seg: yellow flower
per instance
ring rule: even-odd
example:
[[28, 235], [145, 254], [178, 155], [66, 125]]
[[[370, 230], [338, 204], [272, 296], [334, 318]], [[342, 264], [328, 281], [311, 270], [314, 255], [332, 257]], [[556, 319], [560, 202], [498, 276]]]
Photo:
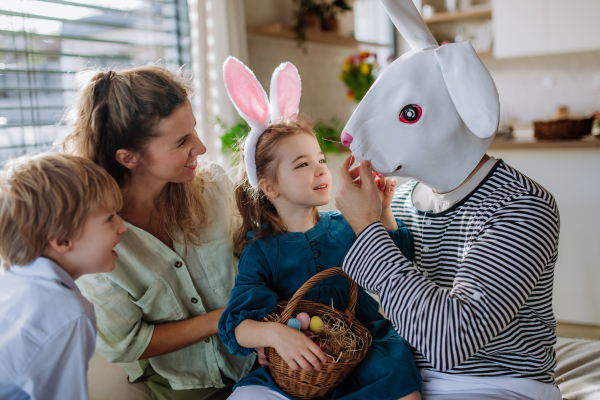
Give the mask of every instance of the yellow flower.
[[351, 68], [352, 64], [352, 63], [347, 61], [347, 62], [344, 63], [343, 67], [343, 71], [345, 72], [349, 72]]
[[360, 67], [360, 72], [364, 75], [369, 75], [371, 71], [371, 68], [369, 64], [363, 63], [362, 63]]

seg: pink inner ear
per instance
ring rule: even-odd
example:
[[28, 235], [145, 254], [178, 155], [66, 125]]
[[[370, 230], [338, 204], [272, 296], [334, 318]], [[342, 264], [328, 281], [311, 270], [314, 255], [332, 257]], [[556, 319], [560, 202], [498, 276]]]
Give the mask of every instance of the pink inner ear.
[[242, 64], [235, 60], [230, 60], [227, 64], [224, 70], [224, 78], [227, 89], [232, 100], [236, 107], [248, 117], [264, 125], [268, 115], [268, 106], [265, 93], [253, 74]]
[[280, 114], [283, 118], [288, 118], [298, 113], [298, 109], [301, 96], [301, 84], [298, 73], [294, 66], [289, 63], [279, 74], [278, 79], [277, 92], [278, 106]]

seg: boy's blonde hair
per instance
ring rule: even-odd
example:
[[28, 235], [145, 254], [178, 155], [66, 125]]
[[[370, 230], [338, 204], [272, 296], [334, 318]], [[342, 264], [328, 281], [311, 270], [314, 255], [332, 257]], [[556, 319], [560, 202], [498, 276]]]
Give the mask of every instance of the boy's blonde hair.
[[122, 196], [116, 181], [101, 167], [90, 160], [70, 155], [53, 153], [45, 153], [33, 156], [23, 156], [9, 161], [0, 175], [0, 255], [2, 266], [6, 269], [13, 265], [28, 265], [43, 254], [50, 239], [72, 240], [77, 239], [81, 233], [86, 218], [103, 207], [109, 210], [114, 209], [119, 210], [122, 205]]

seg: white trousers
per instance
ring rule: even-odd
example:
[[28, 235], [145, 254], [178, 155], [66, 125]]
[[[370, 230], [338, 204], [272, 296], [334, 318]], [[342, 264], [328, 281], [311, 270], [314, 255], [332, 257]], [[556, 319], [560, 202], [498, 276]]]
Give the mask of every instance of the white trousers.
[[[449, 374], [428, 370], [422, 370], [423, 384], [423, 391], [422, 400], [562, 400], [561, 394], [555, 386], [524, 378], [500, 377], [478, 377], [474, 376]], [[236, 389], [228, 400], [244, 400], [248, 399], [267, 400], [287, 400], [284, 396], [263, 386], [245, 386]]]
[[560, 392], [554, 385], [542, 383], [531, 379], [507, 377], [479, 377], [475, 376], [450, 374], [429, 370], [420, 370], [423, 378], [423, 400], [478, 400], [482, 399], [489, 400], [563, 400]]

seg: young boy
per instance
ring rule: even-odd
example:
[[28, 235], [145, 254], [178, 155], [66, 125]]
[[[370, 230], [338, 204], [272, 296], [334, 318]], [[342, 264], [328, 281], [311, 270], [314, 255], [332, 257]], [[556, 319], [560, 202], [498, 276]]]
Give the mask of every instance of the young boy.
[[113, 249], [119, 242], [120, 235], [126, 231], [125, 225], [116, 214], [122, 203], [121, 193], [116, 183], [105, 170], [88, 160], [68, 155], [46, 153], [32, 157], [26, 156], [10, 161], [0, 176], [0, 257], [3, 267], [0, 272], [0, 399], [88, 399], [87, 378], [87, 367], [95, 347], [96, 324], [93, 306], [82, 295], [73, 281], [85, 274], [109, 272], [115, 268], [116, 253]]

